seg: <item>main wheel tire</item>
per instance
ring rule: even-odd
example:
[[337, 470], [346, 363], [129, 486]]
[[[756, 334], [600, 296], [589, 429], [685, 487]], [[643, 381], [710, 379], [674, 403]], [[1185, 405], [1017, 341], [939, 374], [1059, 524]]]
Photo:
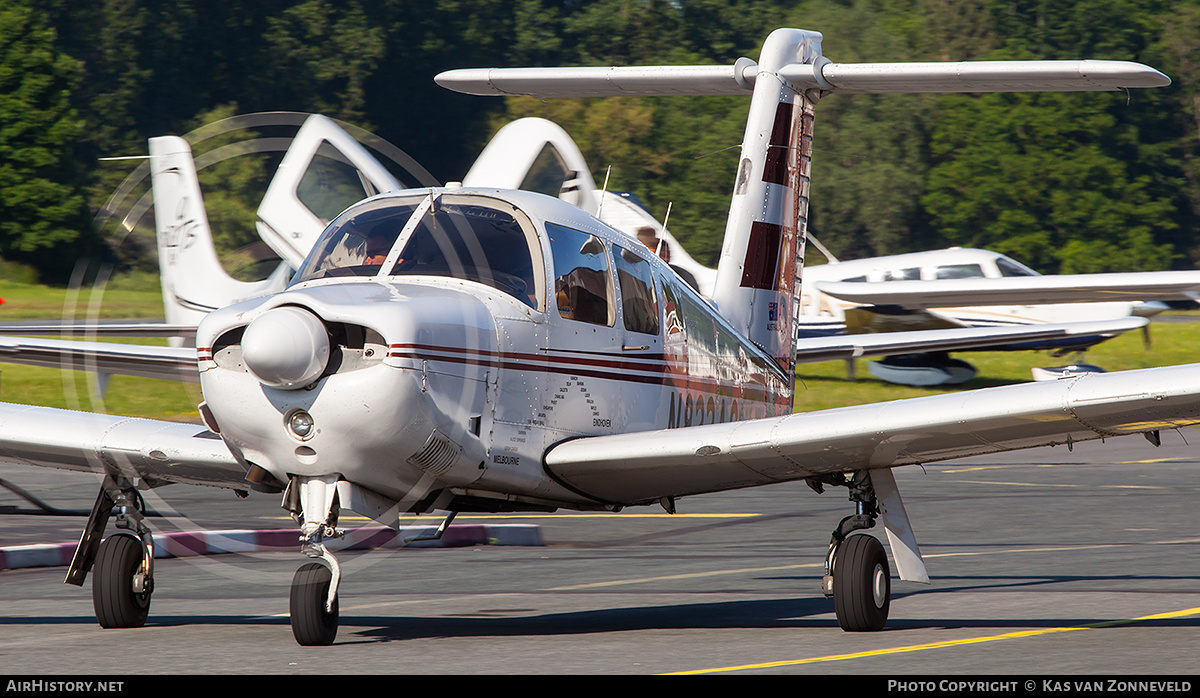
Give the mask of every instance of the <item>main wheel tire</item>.
[[336, 597], [331, 612], [325, 611], [325, 604], [332, 578], [332, 574], [328, 567], [319, 563], [307, 563], [299, 568], [293, 578], [290, 596], [290, 618], [294, 637], [299, 644], [305, 646], [320, 646], [333, 644], [338, 630], [339, 610]]
[[129, 535], [118, 534], [105, 539], [99, 547], [93, 569], [92, 591], [95, 614], [100, 625], [105, 628], [130, 628], [143, 626], [147, 618], [153, 589], [136, 594], [133, 589], [134, 576], [143, 562], [143, 551], [141, 541]]
[[839, 546], [834, 558], [833, 573], [833, 594], [836, 616], [843, 630], [854, 632], [877, 631], [882, 629], [886, 623], [890, 606], [890, 573], [886, 553], [881, 543], [873, 536], [861, 534], [847, 537]]

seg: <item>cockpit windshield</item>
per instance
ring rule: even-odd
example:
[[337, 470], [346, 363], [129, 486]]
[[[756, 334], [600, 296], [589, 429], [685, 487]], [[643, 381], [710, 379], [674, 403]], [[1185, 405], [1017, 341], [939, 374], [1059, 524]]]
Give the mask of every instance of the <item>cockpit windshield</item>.
[[510, 205], [480, 197], [436, 195], [432, 198], [382, 198], [346, 212], [327, 229], [293, 283], [335, 276], [440, 276], [479, 282], [499, 290], [536, 309], [538, 304], [541, 257], [530, 222]]

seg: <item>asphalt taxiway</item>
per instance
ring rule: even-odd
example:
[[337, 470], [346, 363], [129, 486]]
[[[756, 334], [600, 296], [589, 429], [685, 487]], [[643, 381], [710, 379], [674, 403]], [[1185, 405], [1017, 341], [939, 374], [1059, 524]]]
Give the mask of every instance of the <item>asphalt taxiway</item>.
[[[545, 545], [344, 552], [340, 631], [333, 647], [303, 648], [294, 643], [287, 618], [288, 588], [294, 570], [306, 560], [297, 552], [231, 554], [157, 561], [157, 586], [146, 628], [104, 631], [94, 621], [89, 588], [64, 585], [62, 567], [0, 571], [0, 671], [40, 675], [429, 673], [433, 674], [807, 673], [961, 675], [1192, 674], [1200, 636], [1199, 430], [1165, 433], [1159, 449], [1137, 436], [898, 469], [895, 474], [934, 583], [928, 586], [894, 580], [890, 623], [884, 632], [854, 635], [838, 629], [831, 602], [820, 595], [820, 576], [831, 529], [853, 509], [842, 489], [818, 495], [799, 483], [686, 498], [672, 517], [658, 508], [634, 508], [618, 514], [562, 513], [486, 520], [540, 525]], [[290, 523], [273, 495], [239, 500], [228, 492], [171, 485], [150, 506], [169, 514], [152, 520], [158, 529], [287, 528]], [[7, 490], [0, 490], [0, 547], [77, 540], [83, 516], [44, 516]], [[0, 465], [0, 476], [59, 508], [87, 510], [97, 484], [91, 475]], [[463, 513], [456, 522], [484, 521]]]

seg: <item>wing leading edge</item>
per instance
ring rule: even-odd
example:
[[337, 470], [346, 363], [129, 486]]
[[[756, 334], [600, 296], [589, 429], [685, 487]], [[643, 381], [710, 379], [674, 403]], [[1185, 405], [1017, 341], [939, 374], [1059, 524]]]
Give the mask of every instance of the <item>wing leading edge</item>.
[[652, 502], [663, 498], [794, 480], [822, 474], [893, 467], [1010, 450], [1176, 428], [1200, 423], [1200, 363], [1182, 366], [1088, 375], [1051, 382], [1015, 385], [747, 421], [641, 433], [579, 438], [556, 445], [546, 455], [546, 471], [566, 486], [603, 502], [628, 504]]
[[247, 468], [234, 457], [220, 437], [199, 425], [132, 418], [0, 402], [0, 462], [137, 477], [156, 483], [179, 483], [222, 487], [243, 490], [252, 487], [245, 479]]
[[94, 371], [102, 374], [127, 375], [179, 381], [199, 382], [195, 349], [102, 342], [16, 337], [0, 337], [0, 362], [85, 371]]
[[871, 333], [799, 339], [796, 343], [796, 362], [803, 363], [880, 356], [918, 352], [955, 351], [992, 347], [1022, 342], [1058, 340], [1076, 337], [1102, 336], [1109, 337], [1146, 326], [1149, 321], [1141, 317], [1127, 317], [1114, 320], [1056, 324], [1036, 324], [1018, 327], [946, 329]]
[[949, 306], [1016, 305], [1117, 301], [1193, 300], [1200, 296], [1200, 271], [1161, 271], [1073, 275], [895, 281], [870, 283], [817, 281], [817, 288], [823, 293], [849, 302], [917, 308]]

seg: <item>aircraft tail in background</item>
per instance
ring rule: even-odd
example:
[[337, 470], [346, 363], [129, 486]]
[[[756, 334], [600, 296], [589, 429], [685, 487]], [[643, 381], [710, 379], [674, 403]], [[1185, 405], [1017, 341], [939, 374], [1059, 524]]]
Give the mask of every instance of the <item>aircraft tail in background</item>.
[[597, 211], [596, 185], [579, 149], [573, 140], [559, 125], [545, 119], [530, 117], [516, 120], [502, 127], [485, 147], [461, 182], [466, 187], [492, 187], [533, 191], [556, 197], [595, 215]]
[[221, 265], [213, 241], [190, 145], [183, 138], [172, 136], [151, 138], [149, 144], [156, 233], [166, 322], [172, 325], [196, 325], [207, 313], [235, 302], [280, 291], [286, 286], [292, 273], [285, 263], [266, 279], [254, 282], [243, 282], [230, 277]]

